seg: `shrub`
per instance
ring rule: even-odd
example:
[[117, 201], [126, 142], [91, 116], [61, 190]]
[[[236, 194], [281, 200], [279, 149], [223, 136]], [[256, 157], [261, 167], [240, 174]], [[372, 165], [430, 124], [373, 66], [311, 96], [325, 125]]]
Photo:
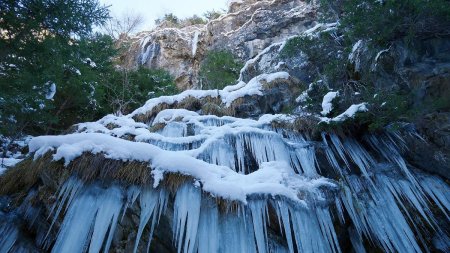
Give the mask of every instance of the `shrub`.
[[347, 31], [347, 35], [354, 41], [361, 39], [371, 40], [375, 43], [381, 46], [385, 46], [396, 40], [405, 40], [410, 42], [418, 38], [426, 38], [432, 36], [441, 36], [450, 34], [450, 2], [447, 0], [394, 0], [372, 1], [351, 0], [347, 1], [342, 1], [340, 5], [342, 15], [341, 20], [341, 26]]
[[199, 73], [201, 86], [202, 89], [221, 89], [227, 85], [231, 85], [235, 83], [239, 76], [240, 70], [243, 66], [243, 63], [235, 58], [231, 52], [225, 51], [209, 51], [204, 60], [201, 64]]
[[188, 26], [202, 24], [206, 24], [206, 20], [201, 17], [197, 15], [193, 15], [193, 16], [183, 19], [181, 23], [182, 23], [182, 26]]
[[172, 76], [166, 71], [159, 69], [152, 69], [140, 68], [134, 71], [123, 70], [116, 72], [112, 77], [109, 83], [105, 85], [107, 95], [107, 99], [114, 112], [118, 114], [125, 114], [130, 112], [145, 103], [148, 99], [159, 96], [166, 95], [171, 95], [176, 93], [177, 89]]
[[203, 14], [203, 17], [207, 19], [208, 21], [219, 18], [219, 17], [224, 13], [219, 11], [213, 10], [212, 11], [208, 11]]
[[197, 15], [193, 15], [193, 16], [182, 19], [178, 18], [178, 17], [171, 13], [167, 14], [166, 14], [162, 17], [155, 20], [155, 24], [158, 25], [162, 25], [166, 27], [171, 27], [180, 28], [189, 26], [202, 24], [206, 24], [207, 20]]
[[180, 23], [180, 19], [172, 13], [167, 13], [169, 14], [166, 14], [162, 17], [155, 20], [155, 24], [158, 25], [163, 24], [161, 23], [166, 22], [175, 26], [179, 25]]
[[[392, 75], [392, 79], [396, 79], [398, 74], [391, 65], [396, 64], [398, 59], [392, 59], [382, 63], [385, 68], [393, 71], [381, 73], [370, 68], [370, 64], [381, 50], [388, 48], [395, 43], [404, 45], [408, 51], [416, 48], [422, 40], [450, 35], [450, 2], [445, 0], [401, 0], [365, 1], [357, 0], [339, 1], [321, 0], [321, 7], [322, 18], [328, 22], [338, 19], [337, 29], [333, 31], [318, 31], [311, 35], [292, 38], [286, 44], [280, 56], [285, 58], [294, 57], [303, 52], [308, 56], [308, 60], [315, 69], [316, 75], [311, 78], [324, 79], [326, 85], [340, 91], [342, 95], [336, 108], [336, 113], [340, 112], [352, 104], [364, 102], [368, 102], [370, 107], [368, 113], [362, 113], [338, 126], [326, 125], [327, 128], [353, 129], [357, 128], [375, 131], [396, 122], [407, 121], [412, 122], [422, 115], [434, 110], [442, 110], [450, 107], [447, 97], [441, 95], [437, 98], [419, 106], [415, 105], [414, 88], [395, 83], [386, 87], [376, 87], [377, 80], [384, 74]], [[360, 59], [363, 65], [356, 71], [348, 57], [354, 46], [360, 39], [364, 44], [364, 52]], [[354, 92], [359, 92], [361, 96], [354, 96]]]
[[344, 42], [340, 33], [336, 31], [328, 31], [324, 32], [319, 32], [313, 36], [300, 36], [289, 39], [281, 52], [281, 58], [287, 58], [294, 57], [303, 53], [307, 55], [309, 63], [316, 67], [316, 71], [318, 77], [323, 76], [327, 76], [326, 85], [333, 87], [334, 86], [338, 87], [340, 85], [347, 79], [348, 74], [346, 70], [347, 63], [347, 59], [344, 55], [345, 50], [349, 50], [344, 47]]

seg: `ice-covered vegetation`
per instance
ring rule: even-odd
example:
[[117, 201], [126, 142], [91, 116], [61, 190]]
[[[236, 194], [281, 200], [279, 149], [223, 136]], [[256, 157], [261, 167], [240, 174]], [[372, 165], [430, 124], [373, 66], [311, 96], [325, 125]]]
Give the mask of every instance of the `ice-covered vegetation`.
[[[341, 23], [317, 24], [299, 36], [272, 44], [246, 63], [240, 72], [236, 68], [241, 66], [227, 53], [219, 51], [205, 67], [211, 75], [205, 90], [187, 90], [175, 95], [158, 96], [150, 99], [135, 110], [131, 111], [143, 98], [119, 113], [108, 115], [97, 121], [76, 124], [66, 134], [37, 136], [27, 142], [28, 157], [0, 176], [0, 252], [20, 252], [35, 248], [41, 251], [64, 252], [108, 252], [123, 249], [128, 252], [158, 252], [164, 246], [163, 252], [194, 253], [288, 253], [390, 252], [426, 252], [450, 249], [448, 226], [450, 219], [450, 185], [441, 176], [425, 172], [413, 158], [410, 143], [424, 144], [428, 142], [414, 127], [385, 129], [385, 125], [399, 119], [399, 115], [409, 108], [403, 103], [404, 93], [391, 94], [362, 77], [366, 66], [367, 43], [380, 43], [350, 36], [361, 35], [359, 23], [343, 34]], [[380, 12], [380, 6], [398, 7], [393, 1], [375, 1], [375, 3], [353, 7], [366, 14], [365, 7]], [[157, 84], [168, 84], [170, 77], [163, 73], [152, 77]], [[58, 96], [60, 90], [48, 82], [49, 100]], [[126, 81], [150, 77], [147, 70], [141, 70]], [[142, 60], [151, 60], [155, 47], [147, 46]], [[193, 36], [191, 54], [196, 56], [198, 37]], [[294, 68], [285, 67], [295, 59], [305, 61]], [[375, 62], [381, 61], [388, 50], [376, 53]], [[217, 74], [229, 67], [230, 76]], [[393, 39], [390, 33], [379, 36]], [[348, 22], [354, 13], [341, 22]], [[165, 16], [174, 22], [175, 16]], [[375, 125], [377, 131], [367, 131]], [[445, 160], [444, 154], [435, 159]], [[373, 26], [381, 21], [375, 18]]]
[[[350, 238], [354, 249], [361, 249], [367, 242], [386, 251], [421, 252], [421, 246], [429, 232], [426, 227], [441, 231], [435, 212], [448, 217], [450, 205], [450, 188], [442, 179], [413, 170], [402, 158], [403, 140], [395, 132], [378, 135], [367, 134], [362, 140], [324, 133], [320, 145], [291, 130], [273, 127], [273, 122], [292, 122], [295, 118], [285, 115], [263, 115], [257, 120], [205, 115], [183, 109], [161, 110], [148, 124], [134, 121], [133, 117], [137, 112], [124, 116], [108, 116], [97, 122], [79, 124], [75, 133], [57, 136], [44, 136], [33, 138], [29, 145], [34, 160], [40, 160], [50, 151], [54, 162], [63, 161], [64, 166], [70, 166], [87, 154], [91, 154], [127, 163], [136, 162], [143, 163], [151, 176], [142, 185], [111, 185], [103, 186], [99, 183], [90, 183], [71, 176], [61, 188], [49, 219], [54, 221], [63, 216], [52, 251], [78, 252], [88, 248], [91, 253], [110, 248], [116, 228], [129, 208], [137, 202], [141, 207], [134, 251], [143, 243], [147, 249], [151, 246], [152, 236], [158, 229], [160, 217], [167, 214], [169, 195], [174, 195], [172, 225], [173, 243], [180, 252], [342, 252], [336, 229], [346, 223], [352, 224]], [[258, 77], [249, 82], [227, 87], [221, 91], [187, 91], [179, 95], [153, 99], [137, 111], [145, 112], [163, 103], [170, 103], [188, 96], [202, 97], [217, 96], [223, 99], [224, 106], [233, 92], [239, 92], [236, 98], [255, 94], [253, 86], [258, 87], [257, 80], [271, 81], [290, 77], [286, 72]], [[5, 232], [8, 236], [1, 239], [2, 245], [9, 247], [20, 244], [14, 232]], [[181, 175], [186, 178], [173, 189], [166, 188], [171, 181], [171, 175]], [[280, 230], [280, 241], [271, 239], [273, 226], [272, 221]], [[46, 247], [51, 245], [49, 237], [43, 235], [38, 243]], [[350, 117], [365, 105], [358, 105], [345, 115]], [[4, 232], [16, 229], [7, 224], [0, 227]], [[141, 238], [145, 227], [150, 231], [147, 238]], [[148, 127], [163, 124], [153, 133]], [[420, 219], [412, 219], [413, 215], [419, 215]], [[432, 210], [431, 205], [437, 205], [437, 210]], [[48, 233], [52, 233], [55, 228], [51, 226]]]

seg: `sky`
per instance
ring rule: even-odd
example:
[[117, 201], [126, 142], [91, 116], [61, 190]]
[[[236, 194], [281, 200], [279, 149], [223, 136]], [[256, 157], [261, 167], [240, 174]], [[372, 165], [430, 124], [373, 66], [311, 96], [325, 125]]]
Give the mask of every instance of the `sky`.
[[227, 9], [227, 4], [228, 0], [99, 0], [101, 4], [107, 5], [111, 5], [110, 9], [112, 16], [120, 16], [126, 13], [134, 13], [142, 15], [146, 22], [141, 26], [139, 30], [148, 30], [154, 26], [154, 20], [163, 16], [168, 13], [172, 13], [181, 18], [189, 17], [195, 14], [200, 15], [210, 10], [218, 10]]

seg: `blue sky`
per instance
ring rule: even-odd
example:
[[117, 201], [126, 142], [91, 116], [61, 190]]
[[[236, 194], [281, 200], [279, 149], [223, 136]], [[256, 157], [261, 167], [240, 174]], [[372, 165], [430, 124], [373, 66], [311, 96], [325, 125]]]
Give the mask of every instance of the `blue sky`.
[[154, 20], [162, 16], [167, 13], [172, 13], [181, 18], [187, 17], [196, 14], [200, 15], [209, 10], [217, 10], [226, 9], [228, 0], [155, 0], [98, 0], [105, 5], [111, 5], [110, 10], [112, 11], [112, 15], [120, 16], [124, 13], [140, 13], [145, 19], [145, 23], [140, 30], [149, 30], [154, 24]]

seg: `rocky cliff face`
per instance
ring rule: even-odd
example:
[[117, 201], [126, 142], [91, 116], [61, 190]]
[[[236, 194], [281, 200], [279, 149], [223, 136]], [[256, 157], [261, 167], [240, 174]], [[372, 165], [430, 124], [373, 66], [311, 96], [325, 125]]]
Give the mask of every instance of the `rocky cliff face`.
[[[0, 252], [145, 252], [224, 253], [247, 252], [289, 253], [302, 252], [449, 252], [450, 197], [449, 176], [449, 110], [432, 111], [415, 121], [371, 132], [359, 121], [352, 121], [358, 116], [370, 114], [377, 108], [376, 93], [364, 98], [353, 89], [349, 99], [353, 104], [343, 109], [339, 93], [345, 95], [347, 86], [333, 85], [317, 73], [317, 63], [305, 52], [288, 55], [281, 54], [288, 44], [273, 37], [263, 39], [273, 43], [262, 50], [250, 51], [252, 43], [230, 44], [242, 49], [242, 57], [252, 57], [241, 71], [240, 81], [221, 90], [188, 90], [176, 95], [154, 98], [131, 114], [118, 117], [110, 114], [98, 121], [77, 124], [68, 135], [35, 137], [30, 141], [28, 158], [0, 177]], [[357, 42], [349, 56], [346, 52], [343, 58], [350, 61], [348, 75], [376, 75], [376, 88], [404, 86], [417, 97], [413, 108], [423, 107], [448, 96], [450, 65], [449, 37], [423, 41], [414, 48], [397, 43], [375, 55], [369, 54], [364, 41]], [[221, 47], [220, 41], [207, 43], [206, 27], [213, 30], [215, 22], [229, 23], [228, 31], [235, 35], [248, 28], [254, 30], [264, 26], [264, 21], [242, 23], [228, 14], [205, 26], [176, 29], [166, 28], [145, 35], [135, 44], [139, 61], [156, 66], [163, 63], [174, 68], [181, 65], [187, 72], [203, 53], [207, 45]], [[254, 13], [250, 20], [255, 20], [256, 13], [277, 3], [287, 8], [289, 1], [248, 1], [231, 3], [230, 13]], [[318, 37], [321, 33], [338, 30], [336, 23], [315, 25], [298, 36]], [[167, 52], [178, 53], [178, 59], [162, 57]], [[331, 128], [321, 128], [328, 123]]]
[[316, 10], [314, 6], [300, 0], [285, 0], [257, 1], [251, 0], [249, 1], [235, 1], [230, 4], [228, 12], [204, 25], [198, 25], [179, 28], [168, 28], [163, 25], [149, 32], [141, 32], [134, 38], [128, 38], [124, 42], [129, 44], [129, 50], [122, 59], [127, 67], [133, 67], [144, 66], [150, 68], [163, 68], [169, 71], [176, 79], [177, 86], [181, 89], [193, 88], [197, 83], [199, 67], [202, 60], [208, 50], [224, 50], [231, 51], [237, 57], [245, 61], [255, 56], [272, 43], [279, 42], [290, 36], [298, 34], [314, 25], [316, 17]]

